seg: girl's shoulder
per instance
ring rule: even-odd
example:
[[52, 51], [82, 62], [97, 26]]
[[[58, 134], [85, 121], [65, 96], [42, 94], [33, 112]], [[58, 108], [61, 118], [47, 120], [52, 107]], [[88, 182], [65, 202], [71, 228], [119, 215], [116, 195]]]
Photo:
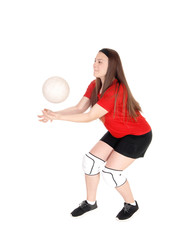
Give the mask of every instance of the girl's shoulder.
[[123, 85], [116, 79], [112, 82], [111, 86], [107, 89], [107, 92], [112, 93], [116, 93], [120, 91], [118, 90], [122, 91], [123, 89]]
[[93, 87], [94, 88], [96, 84], [96, 79], [92, 80], [94, 81], [91, 81], [88, 87]]

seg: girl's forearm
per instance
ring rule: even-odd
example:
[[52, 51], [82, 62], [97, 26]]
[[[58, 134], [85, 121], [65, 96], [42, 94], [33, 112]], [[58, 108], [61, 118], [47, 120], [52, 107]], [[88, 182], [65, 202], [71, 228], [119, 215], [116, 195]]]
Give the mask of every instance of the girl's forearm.
[[60, 115], [58, 119], [59, 120], [69, 121], [74, 122], [89, 122], [93, 120], [94, 120], [89, 113], [88, 111], [88, 113], [84, 113], [69, 115]]
[[58, 111], [55, 112], [60, 114], [63, 115], [69, 115], [82, 113], [82, 110], [78, 108], [75, 106], [62, 110]]
[[108, 113], [108, 111], [97, 104], [95, 104], [91, 109], [89, 112], [85, 113], [70, 114], [66, 115], [58, 114], [56, 117], [57, 120], [71, 121], [74, 122], [89, 122], [97, 119], [102, 117], [103, 116]]
[[[85, 112], [78, 110], [82, 108], [71, 108], [64, 110], [65, 113], [66, 111], [66, 114], [62, 114], [63, 111], [58, 112], [57, 113], [49, 112], [46, 110], [42, 111], [43, 113], [44, 114], [38, 117], [42, 118], [44, 118], [39, 121], [47, 122], [49, 120], [53, 121], [54, 120], [61, 120], [75, 122], [89, 122], [97, 119], [102, 117], [103, 116], [108, 113], [108, 111], [97, 104], [95, 104], [91, 109], [89, 112], [84, 113]], [[78, 112], [82, 112], [82, 113], [78, 113]], [[71, 115], [70, 113], [71, 111]]]

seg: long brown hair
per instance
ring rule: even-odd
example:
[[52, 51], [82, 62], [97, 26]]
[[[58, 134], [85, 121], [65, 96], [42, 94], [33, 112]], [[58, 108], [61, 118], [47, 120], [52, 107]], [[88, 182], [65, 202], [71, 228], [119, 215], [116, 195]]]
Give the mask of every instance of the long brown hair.
[[[112, 85], [113, 81], [116, 77], [120, 85], [121, 83], [124, 89], [123, 103], [124, 115], [125, 113], [125, 103], [125, 99], [127, 99], [127, 111], [128, 117], [135, 119], [138, 115], [140, 111], [142, 111], [140, 106], [139, 104], [134, 98], [128, 85], [123, 69], [120, 57], [118, 53], [114, 50], [107, 48], [103, 49], [99, 51], [102, 52], [106, 53], [106, 56], [108, 56], [108, 67], [102, 91], [100, 98], [104, 95], [105, 91]], [[101, 80], [100, 78], [96, 78], [96, 85], [93, 91], [90, 99], [91, 103], [92, 107], [93, 106], [97, 103], [98, 99], [98, 97], [97, 96], [102, 86]], [[116, 106], [117, 97], [117, 96], [116, 96], [115, 103]], [[117, 95], [118, 95], [118, 90], [116, 94]], [[114, 109], [115, 111], [115, 106]]]

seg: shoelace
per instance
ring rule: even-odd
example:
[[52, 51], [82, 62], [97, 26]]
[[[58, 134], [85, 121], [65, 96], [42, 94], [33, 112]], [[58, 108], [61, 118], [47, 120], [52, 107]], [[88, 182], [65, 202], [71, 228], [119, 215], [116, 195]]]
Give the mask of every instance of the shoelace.
[[132, 207], [128, 204], [125, 204], [124, 207], [124, 213], [128, 213], [130, 208]]
[[84, 201], [78, 205], [82, 208], [83, 208], [87, 206], [88, 204], [88, 203]]

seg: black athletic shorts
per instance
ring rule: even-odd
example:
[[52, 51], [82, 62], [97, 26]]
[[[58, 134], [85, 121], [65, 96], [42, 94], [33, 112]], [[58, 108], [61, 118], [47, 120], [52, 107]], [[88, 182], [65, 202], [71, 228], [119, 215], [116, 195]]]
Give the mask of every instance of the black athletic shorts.
[[152, 138], [152, 131], [149, 132], [143, 135], [127, 135], [121, 138], [116, 138], [111, 135], [110, 132], [107, 132], [100, 140], [106, 143], [112, 147], [115, 151], [125, 156], [136, 159], [137, 158], [144, 157], [145, 153], [151, 142]]

